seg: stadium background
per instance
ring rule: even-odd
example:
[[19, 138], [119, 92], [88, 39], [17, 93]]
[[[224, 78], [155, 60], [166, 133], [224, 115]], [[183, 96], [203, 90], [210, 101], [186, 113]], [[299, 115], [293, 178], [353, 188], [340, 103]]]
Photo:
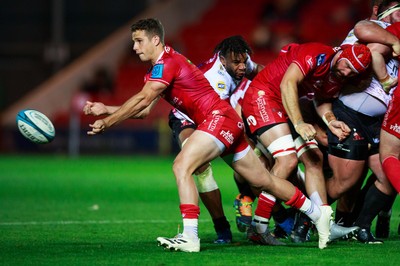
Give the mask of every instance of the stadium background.
[[[97, 137], [89, 139], [86, 135], [87, 125], [95, 119], [82, 116], [80, 110], [85, 99], [99, 100], [109, 104], [119, 105], [131, 95], [141, 88], [143, 77], [148, 65], [138, 61], [131, 48], [130, 27], [133, 21], [143, 17], [159, 17], [165, 26], [167, 42], [197, 64], [211, 57], [213, 47], [223, 38], [237, 34], [243, 35], [254, 49], [254, 60], [263, 64], [268, 63], [276, 54], [280, 47], [289, 42], [301, 42], [318, 41], [337, 46], [358, 20], [368, 17], [370, 8], [370, 0], [253, 0], [249, 2], [238, 0], [130, 0], [107, 1], [103, 0], [40, 0], [36, 1], [20, 0], [13, 1], [5, 0], [0, 3], [0, 88], [1, 136], [0, 152], [4, 154], [21, 153], [35, 153], [66, 154], [73, 156], [90, 153], [116, 153], [120, 154], [143, 153], [168, 155], [177, 151], [167, 124], [168, 105], [161, 101], [149, 119], [138, 121], [128, 121]], [[32, 108], [43, 112], [54, 122], [57, 133], [56, 139], [48, 145], [37, 145], [30, 143], [19, 134], [15, 125], [15, 117], [18, 111], [27, 108]]]

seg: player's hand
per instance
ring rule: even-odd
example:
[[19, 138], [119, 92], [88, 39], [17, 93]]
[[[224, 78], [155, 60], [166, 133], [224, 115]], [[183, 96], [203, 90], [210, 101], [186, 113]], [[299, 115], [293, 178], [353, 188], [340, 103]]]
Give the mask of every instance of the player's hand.
[[348, 126], [347, 124], [342, 121], [336, 120], [329, 122], [329, 128], [333, 134], [337, 136], [339, 140], [340, 141], [341, 141], [347, 138], [350, 134], [351, 130]]
[[104, 120], [102, 119], [98, 120], [96, 120], [93, 124], [89, 124], [90, 128], [91, 126], [91, 131], [88, 131], [87, 134], [90, 135], [94, 135], [99, 134], [104, 132], [107, 127], [107, 126]]
[[303, 122], [298, 124], [295, 127], [296, 132], [306, 141], [313, 140], [315, 137], [317, 132], [316, 131], [313, 125], [306, 123]]
[[86, 103], [83, 109], [84, 114], [87, 115], [92, 115], [97, 116], [105, 114], [107, 114], [107, 110], [106, 106], [102, 103], [98, 102], [94, 102], [86, 101]]
[[400, 56], [400, 42], [395, 42], [392, 46], [393, 51], [392, 53], [394, 57], [396, 57]]

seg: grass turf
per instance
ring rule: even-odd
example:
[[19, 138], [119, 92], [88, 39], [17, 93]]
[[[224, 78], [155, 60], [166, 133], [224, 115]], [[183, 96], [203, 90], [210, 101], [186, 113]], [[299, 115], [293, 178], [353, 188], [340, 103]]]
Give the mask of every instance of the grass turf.
[[312, 242], [298, 245], [288, 242], [286, 247], [255, 246], [247, 242], [243, 234], [237, 231], [232, 204], [237, 192], [232, 176], [232, 171], [220, 159], [213, 162], [213, 171], [222, 192], [224, 208], [234, 234], [234, 243], [230, 245], [217, 245], [212, 243], [215, 238], [212, 222], [207, 210], [201, 205], [199, 229], [202, 244], [200, 253], [186, 253], [166, 251], [157, 246], [155, 239], [159, 236], [174, 237], [181, 221], [177, 191], [171, 168], [173, 157], [121, 157], [115, 156], [83, 157], [72, 159], [60, 156], [2, 156], [0, 160], [0, 265], [190, 265], [373, 265], [397, 265], [400, 258], [397, 228], [399, 223], [400, 203], [396, 199], [391, 222], [391, 235], [384, 245], [366, 245], [353, 241], [341, 241], [333, 243], [325, 250], [318, 250], [316, 236], [312, 236]]

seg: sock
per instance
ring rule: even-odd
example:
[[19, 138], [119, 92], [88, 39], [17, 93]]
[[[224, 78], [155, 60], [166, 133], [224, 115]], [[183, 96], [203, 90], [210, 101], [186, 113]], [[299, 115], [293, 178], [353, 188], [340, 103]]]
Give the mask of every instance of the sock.
[[318, 206], [319, 206], [323, 205], [323, 203], [319, 194], [316, 190], [315, 192], [313, 192], [310, 196], [310, 200]]
[[369, 189], [374, 183], [376, 179], [376, 178], [375, 174], [371, 174], [368, 178], [364, 185], [358, 194], [352, 213], [352, 215], [350, 219], [353, 219], [353, 224], [359, 215], [365, 200], [366, 195]]
[[398, 194], [393, 194], [395, 195], [391, 195], [391, 196], [390, 200], [389, 200], [384, 208], [379, 212], [379, 216], [386, 217], [390, 217], [392, 213], [392, 207], [397, 195]]
[[213, 219], [213, 220], [215, 231], [218, 232], [223, 231], [227, 229], [230, 229], [230, 225], [226, 218], [226, 216], [224, 216], [219, 218]]
[[258, 233], [263, 233], [267, 230], [269, 223], [269, 219], [265, 218], [260, 216], [254, 215], [254, 219], [252, 221], [252, 225], [256, 227], [257, 234]]
[[296, 187], [295, 188], [296, 190], [293, 196], [289, 201], [288, 201], [284, 203], [288, 205], [297, 208], [308, 216], [309, 216], [312, 221], [315, 222], [320, 218], [321, 214], [321, 212], [319, 208], [312, 202]]
[[183, 235], [191, 238], [198, 239], [198, 219], [200, 212], [200, 208], [197, 206], [193, 204], [182, 204], [180, 205], [180, 209], [183, 219]]
[[261, 217], [263, 217], [269, 220], [270, 216], [271, 218], [271, 213], [276, 200], [275, 197], [265, 192], [262, 192], [259, 196], [257, 207], [255, 211], [255, 215]]
[[399, 176], [400, 170], [400, 162], [397, 158], [393, 156], [389, 156], [383, 160], [382, 167], [388, 179], [397, 192], [398, 193], [400, 193], [400, 180]]
[[378, 214], [387, 204], [391, 200], [391, 196], [385, 194], [378, 190], [375, 185], [372, 185], [368, 191], [366, 195], [364, 204], [360, 213], [355, 223], [355, 224], [361, 228], [370, 229], [373, 220]]

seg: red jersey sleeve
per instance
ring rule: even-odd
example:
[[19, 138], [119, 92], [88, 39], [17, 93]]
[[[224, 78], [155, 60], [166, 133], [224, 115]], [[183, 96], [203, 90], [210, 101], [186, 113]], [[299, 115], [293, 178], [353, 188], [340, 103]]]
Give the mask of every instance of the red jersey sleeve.
[[294, 58], [292, 62], [296, 64], [299, 67], [303, 74], [305, 76], [312, 71], [318, 67], [322, 65], [328, 60], [331, 55], [333, 51], [331, 47], [326, 46], [316, 43], [308, 43], [310, 44], [305, 44], [298, 47], [298, 51]]
[[169, 60], [169, 58], [164, 58], [166, 59], [160, 60], [153, 66], [148, 76], [148, 81], [157, 81], [162, 83], [168, 86], [171, 84], [176, 77], [176, 73], [178, 72], [178, 66], [173, 60]]

